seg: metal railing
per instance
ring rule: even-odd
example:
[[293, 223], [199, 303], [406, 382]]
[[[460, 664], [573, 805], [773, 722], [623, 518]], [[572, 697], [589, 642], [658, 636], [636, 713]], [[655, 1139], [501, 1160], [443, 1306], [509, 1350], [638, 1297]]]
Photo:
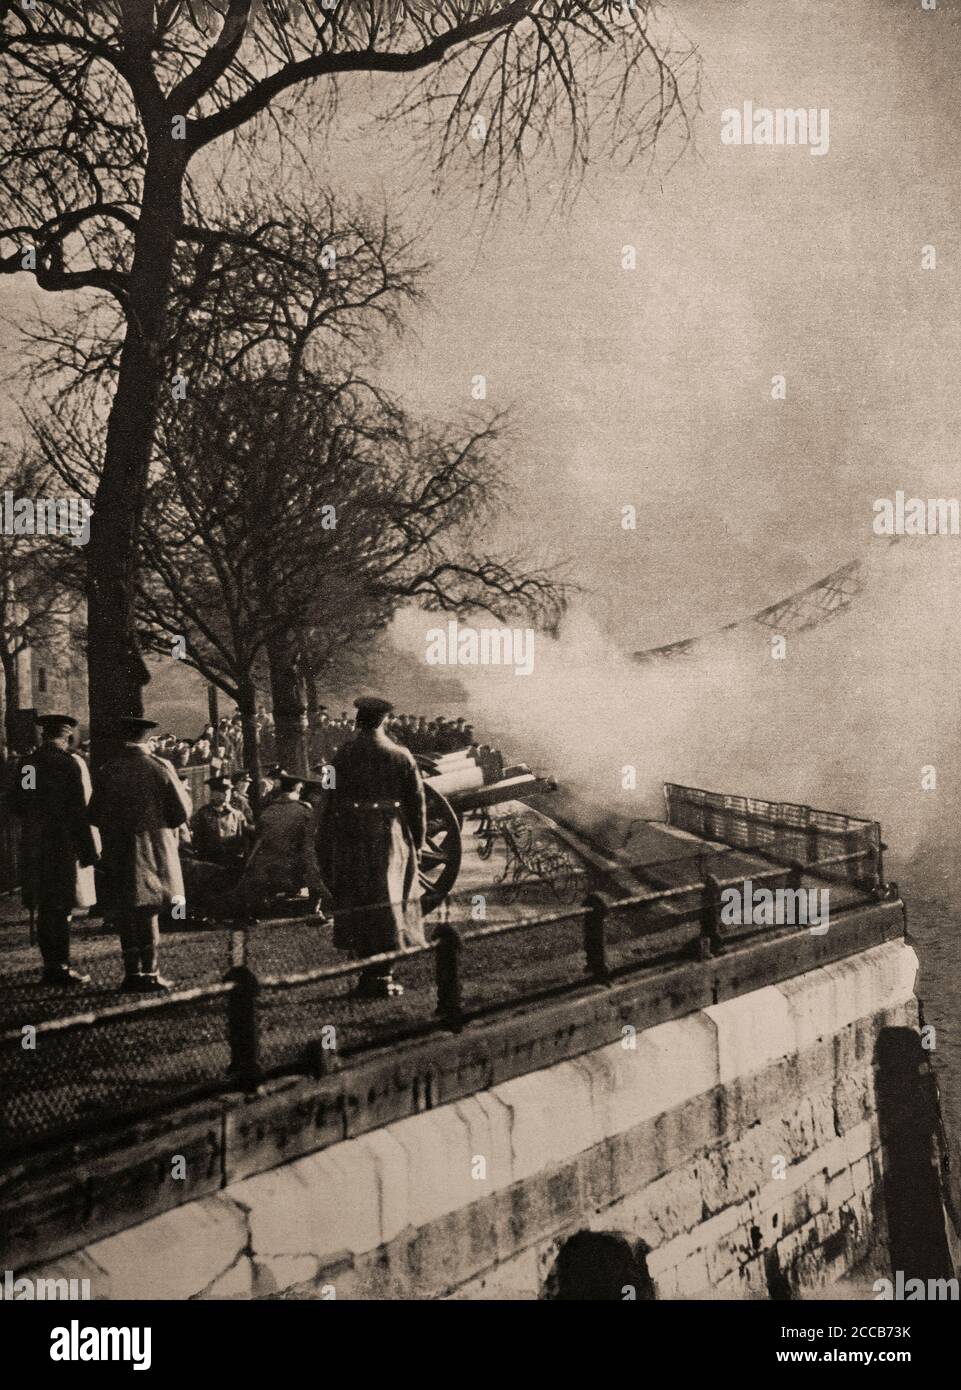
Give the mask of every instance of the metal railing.
[[824, 876], [846, 880], [872, 889], [883, 881], [883, 844], [879, 822], [797, 803], [770, 801], [669, 783], [664, 784], [667, 824], [700, 837], [785, 863], [819, 863], [821, 872], [834, 865], [834, 872]]
[[[229, 1089], [249, 1090], [271, 1077], [293, 1073], [322, 1075], [373, 1049], [437, 1031], [459, 1031], [472, 1019], [686, 960], [707, 959], [756, 937], [806, 929], [724, 923], [720, 907], [723, 889], [746, 882], [744, 871], [615, 899], [599, 892], [572, 910], [467, 930], [441, 923], [426, 947], [284, 974], [257, 972], [249, 963], [250, 933], [237, 928], [229, 934], [231, 966], [221, 981], [61, 1019], [25, 1024], [0, 1034], [0, 1148], [8, 1152], [94, 1130]], [[858, 883], [871, 882], [875, 898], [885, 897], [878, 846], [829, 856], [813, 863], [775, 864], [749, 873], [754, 884], [800, 888], [802, 877], [841, 871], [858, 861]], [[406, 992], [398, 998], [371, 1000], [350, 989], [360, 972], [376, 963], [392, 970]], [[831, 918], [864, 903], [864, 896], [850, 897]], [[872, 872], [864, 870], [865, 855], [877, 856]]]

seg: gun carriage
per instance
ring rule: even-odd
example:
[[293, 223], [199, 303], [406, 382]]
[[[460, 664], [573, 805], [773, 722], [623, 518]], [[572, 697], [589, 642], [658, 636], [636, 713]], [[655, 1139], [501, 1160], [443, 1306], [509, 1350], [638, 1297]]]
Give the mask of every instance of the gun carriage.
[[463, 849], [463, 825], [466, 815], [531, 795], [556, 790], [556, 781], [535, 775], [524, 763], [505, 767], [501, 755], [494, 750], [483, 747], [476, 752], [465, 750], [437, 757], [417, 756], [423, 774], [427, 804], [428, 827], [427, 838], [420, 864], [423, 911], [434, 911], [454, 888], [461, 865]]

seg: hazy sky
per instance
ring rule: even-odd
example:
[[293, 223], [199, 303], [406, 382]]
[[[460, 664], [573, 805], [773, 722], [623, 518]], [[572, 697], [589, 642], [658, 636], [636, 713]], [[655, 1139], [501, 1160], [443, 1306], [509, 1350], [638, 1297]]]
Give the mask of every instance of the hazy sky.
[[[521, 532], [574, 558], [574, 575], [592, 588], [597, 613], [621, 640], [640, 646], [681, 637], [769, 603], [871, 545], [871, 502], [897, 488], [958, 492], [958, 122], [959, 16], [953, 2], [926, 14], [914, 0], [767, 0], [763, 3], [699, 0], [670, 8], [702, 51], [704, 83], [694, 146], [669, 174], [594, 169], [572, 213], [558, 217], [546, 190], [530, 212], [506, 205], [493, 229], [458, 204], [453, 185], [444, 202], [408, 195], [381, 135], [350, 146], [348, 188], [381, 190], [435, 260], [430, 309], [416, 316], [418, 338], [392, 360], [396, 380], [427, 410], [444, 416], [466, 406], [473, 373], [488, 375], [491, 405], [514, 405]], [[748, 100], [758, 105], [830, 108], [830, 150], [823, 158], [797, 148], [722, 147], [720, 111]], [[630, 502], [639, 510], [636, 533], [620, 530], [620, 508]], [[936, 245], [937, 270], [921, 271], [921, 246]], [[787, 376], [787, 400], [771, 400], [771, 376]], [[637, 270], [621, 269], [621, 249], [638, 246]]]
[[[490, 407], [513, 406], [517, 510], [491, 542], [540, 547], [569, 558], [572, 575], [591, 590], [591, 608], [617, 640], [636, 648], [702, 631], [771, 602], [871, 546], [871, 502], [897, 489], [956, 496], [958, 484], [958, 74], [961, 25], [955, 0], [927, 13], [913, 0], [691, 0], [666, 6], [701, 50], [705, 76], [694, 144], [668, 173], [676, 143], [666, 144], [661, 169], [614, 173], [597, 163], [572, 210], [559, 214], [549, 191], [556, 172], [540, 170], [529, 210], [508, 199], [492, 226], [469, 205], [455, 175], [440, 200], [423, 183], [412, 188], [404, 134], [365, 129], [357, 120], [385, 90], [365, 79], [344, 87], [343, 114], [325, 150], [318, 140], [317, 176], [343, 193], [382, 201], [433, 262], [427, 306], [411, 315], [412, 336], [389, 352], [385, 370], [417, 410], [449, 419], [473, 408], [468, 390], [475, 372], [488, 376]], [[830, 150], [816, 158], [805, 148], [725, 147], [720, 142], [721, 110], [749, 99], [761, 105], [829, 108]], [[0, 310], [17, 315], [28, 303], [27, 278], [0, 282]], [[620, 529], [621, 506], [637, 506], [638, 531]], [[771, 400], [771, 376], [787, 377], [787, 400]], [[937, 247], [937, 270], [919, 268], [925, 243]], [[637, 246], [637, 270], [621, 269], [622, 246]]]

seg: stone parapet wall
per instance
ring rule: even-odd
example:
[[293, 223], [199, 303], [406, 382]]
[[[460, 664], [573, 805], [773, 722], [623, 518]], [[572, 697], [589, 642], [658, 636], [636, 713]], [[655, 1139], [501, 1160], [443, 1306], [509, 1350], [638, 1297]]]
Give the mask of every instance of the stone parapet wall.
[[610, 1233], [640, 1271], [636, 1290], [628, 1278], [626, 1297], [784, 1297], [810, 1293], [855, 1270], [887, 1268], [885, 1218], [879, 1181], [885, 1162], [876, 1104], [876, 1055], [881, 1033], [917, 1028], [915, 953], [899, 938], [786, 980], [652, 1026], [599, 1049], [398, 1121], [250, 1177], [28, 1272], [89, 1278], [94, 1297], [535, 1298], [552, 1287], [564, 1242], [579, 1232]]

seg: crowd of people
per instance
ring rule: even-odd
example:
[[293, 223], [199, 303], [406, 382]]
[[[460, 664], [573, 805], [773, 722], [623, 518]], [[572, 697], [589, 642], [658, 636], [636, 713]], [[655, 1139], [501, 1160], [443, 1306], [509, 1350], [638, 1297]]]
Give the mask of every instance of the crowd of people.
[[[70, 919], [75, 908], [97, 906], [118, 931], [124, 963], [123, 990], [138, 992], [172, 988], [159, 972], [160, 917], [193, 921], [211, 915], [252, 916], [284, 895], [307, 897], [307, 910], [321, 917], [334, 913], [334, 944], [360, 958], [424, 944], [417, 870], [427, 831], [425, 796], [418, 759], [467, 749], [483, 760], [466, 719], [396, 714], [387, 700], [366, 696], [355, 701], [355, 716], [318, 711], [308, 738], [313, 775], [300, 775], [269, 764], [257, 788], [242, 762], [243, 740], [239, 714], [205, 727], [194, 741], [158, 732], [156, 722], [136, 717], [117, 721], [121, 751], [90, 774], [84, 744], [75, 745], [77, 720], [69, 715], [42, 715], [40, 745], [21, 756], [8, 772], [5, 804], [23, 823], [21, 866], [24, 903], [36, 912], [44, 982], [67, 987], [89, 983], [70, 963]], [[387, 969], [372, 967], [360, 973], [359, 991], [379, 998], [402, 992]], [[258, 714], [258, 758], [275, 749], [273, 719], [262, 709]], [[194, 808], [186, 768], [205, 766], [207, 802]]]
[[[386, 734], [395, 742], [407, 748], [416, 755], [441, 755], [468, 748], [475, 743], [474, 731], [464, 717], [450, 718], [438, 715], [431, 719], [424, 715], [400, 713], [392, 716], [386, 723]], [[322, 708], [309, 733], [312, 764], [329, 761], [355, 730], [355, 721], [349, 718], [345, 710], [336, 720], [330, 717], [326, 709]]]
[[[215, 725], [208, 722], [194, 739], [167, 732], [150, 739], [151, 751], [169, 761], [174, 767], [207, 766], [216, 774], [229, 775], [242, 768], [245, 760], [242, 719], [239, 712], [222, 718]], [[474, 742], [474, 731], [464, 717], [429, 716], [401, 713], [392, 717], [385, 728], [388, 736], [417, 755], [441, 755], [470, 747]], [[356, 732], [356, 721], [345, 711], [333, 717], [323, 705], [310, 722], [307, 734], [307, 745], [312, 768], [329, 761]], [[260, 766], [269, 766], [276, 758], [276, 739], [273, 715], [262, 705], [255, 718]], [[81, 744], [79, 751], [86, 755], [87, 745]]]

